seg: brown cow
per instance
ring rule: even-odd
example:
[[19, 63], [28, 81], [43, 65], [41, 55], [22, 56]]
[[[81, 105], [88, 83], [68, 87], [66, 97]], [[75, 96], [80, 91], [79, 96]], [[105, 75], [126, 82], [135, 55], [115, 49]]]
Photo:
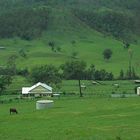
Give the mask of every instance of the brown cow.
[[17, 110], [14, 108], [10, 108], [10, 114], [13, 113], [14, 113], [18, 114]]

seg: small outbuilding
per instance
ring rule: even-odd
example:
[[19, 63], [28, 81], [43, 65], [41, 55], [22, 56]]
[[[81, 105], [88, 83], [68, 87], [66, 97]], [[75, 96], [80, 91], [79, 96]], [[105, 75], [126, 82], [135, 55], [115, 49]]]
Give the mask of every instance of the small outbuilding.
[[30, 87], [23, 87], [22, 90], [22, 95], [27, 97], [30, 96], [38, 97], [43, 96], [51, 96], [52, 94], [52, 87], [51, 87], [44, 83], [38, 82], [38, 83]]
[[139, 95], [140, 97], [140, 87], [137, 87], [137, 95]]

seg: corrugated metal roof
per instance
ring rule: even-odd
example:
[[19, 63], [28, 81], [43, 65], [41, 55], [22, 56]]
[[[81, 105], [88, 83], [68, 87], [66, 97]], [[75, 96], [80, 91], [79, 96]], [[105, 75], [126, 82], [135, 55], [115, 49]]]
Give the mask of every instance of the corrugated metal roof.
[[30, 91], [39, 86], [41, 86], [52, 92], [52, 87], [51, 87], [44, 83], [38, 82], [38, 83], [34, 85], [31, 87], [23, 87], [22, 90], [22, 94], [28, 94]]
[[38, 82], [38, 83], [34, 85], [29, 89], [31, 90], [39, 86], [41, 86], [51, 91], [52, 89], [53, 88], [44, 83]]
[[22, 90], [22, 94], [28, 94], [30, 90], [30, 87], [23, 87]]

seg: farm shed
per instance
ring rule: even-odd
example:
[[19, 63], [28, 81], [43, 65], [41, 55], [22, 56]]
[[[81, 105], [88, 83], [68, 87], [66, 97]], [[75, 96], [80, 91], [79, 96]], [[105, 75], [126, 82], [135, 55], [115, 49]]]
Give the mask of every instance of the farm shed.
[[139, 95], [140, 97], [140, 87], [137, 87], [137, 95]]
[[44, 83], [38, 82], [38, 83], [34, 85], [31, 87], [23, 87], [22, 90], [22, 95], [24, 96], [28, 96], [26, 97], [30, 96], [34, 96], [36, 97], [43, 96], [51, 96], [52, 94], [52, 87], [51, 87]]

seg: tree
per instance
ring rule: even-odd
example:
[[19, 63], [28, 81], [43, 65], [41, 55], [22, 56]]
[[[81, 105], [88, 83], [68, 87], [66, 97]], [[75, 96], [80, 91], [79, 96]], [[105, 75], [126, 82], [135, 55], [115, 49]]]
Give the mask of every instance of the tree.
[[12, 80], [11, 76], [5, 75], [1, 75], [0, 78], [0, 95], [6, 88], [6, 86], [10, 84]]
[[53, 41], [49, 41], [51, 42], [48, 42], [49, 48], [50, 46], [52, 51], [56, 51], [55, 48], [55, 42]]
[[121, 78], [121, 80], [125, 78], [124, 71], [121, 69], [119, 77], [120, 80]]
[[132, 74], [131, 75], [133, 79], [135, 79], [139, 77], [136, 75], [134, 67], [132, 67]]
[[6, 74], [11, 75], [15, 75], [16, 73], [16, 63], [17, 55], [13, 54], [15, 55], [11, 55], [8, 59], [7, 61], [7, 65], [8, 73]]
[[20, 49], [22, 50], [19, 50], [19, 55], [24, 58], [28, 57], [27, 56], [26, 51], [25, 53], [24, 49]]
[[109, 59], [111, 58], [112, 54], [112, 50], [110, 49], [105, 49], [103, 52], [104, 59], [110, 60]]
[[86, 73], [86, 78], [89, 80], [95, 80], [95, 74], [96, 70], [94, 65], [92, 64], [90, 67], [90, 69], [89, 67]]
[[80, 97], [84, 96], [83, 95], [81, 89], [81, 80], [84, 79], [85, 75], [86, 63], [83, 61], [69, 61], [67, 62], [63, 65], [61, 67], [63, 71], [63, 77], [66, 79], [73, 79], [78, 80], [79, 86]]
[[130, 48], [128, 51], [129, 59], [128, 58], [129, 64], [127, 72], [127, 78], [130, 79], [132, 78], [132, 62], [133, 52]]
[[130, 47], [130, 43], [129, 43], [125, 41], [123, 42], [124, 48], [128, 49]]
[[78, 52], [74, 51], [71, 53], [71, 57], [75, 59], [77, 58], [78, 54]]
[[56, 47], [56, 50], [59, 52], [61, 52], [61, 47], [57, 46], [59, 47]]
[[1, 12], [0, 17], [0, 27], [2, 26], [4, 28], [0, 28], [0, 34], [0, 38], [19, 37], [26, 40], [30, 40], [40, 36], [43, 31], [47, 28], [48, 16], [48, 9], [46, 8], [30, 8], [22, 6], [24, 7], [22, 8], [13, 8], [12, 12], [8, 10], [2, 14]]
[[54, 84], [56, 85], [61, 82], [60, 74], [59, 73], [59, 69], [52, 65], [43, 65], [45, 66], [41, 66], [35, 67], [33, 68], [30, 75], [31, 77], [32, 82], [36, 83], [37, 82], [41, 82], [39, 81], [43, 82], [47, 82], [49, 84]]

